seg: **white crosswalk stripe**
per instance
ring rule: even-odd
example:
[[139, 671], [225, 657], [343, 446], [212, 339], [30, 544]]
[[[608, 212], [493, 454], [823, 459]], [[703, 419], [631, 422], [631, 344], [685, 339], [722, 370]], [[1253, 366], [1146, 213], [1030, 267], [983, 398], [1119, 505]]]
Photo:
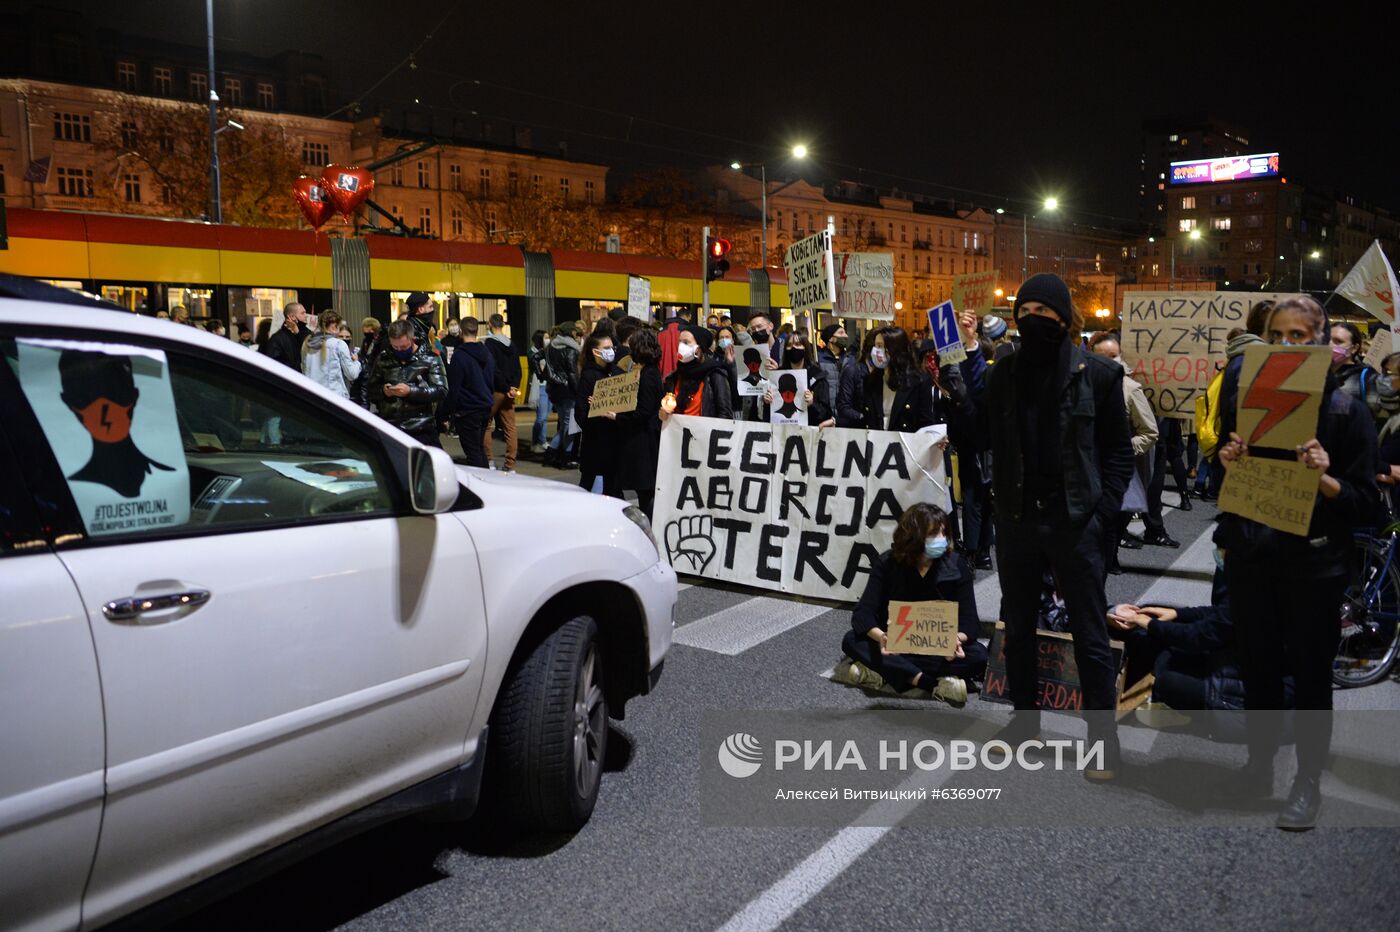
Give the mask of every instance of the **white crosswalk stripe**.
[[673, 642], [726, 655], [737, 655], [803, 623], [831, 611], [828, 607], [769, 597], [755, 597], [679, 627], [674, 631]]

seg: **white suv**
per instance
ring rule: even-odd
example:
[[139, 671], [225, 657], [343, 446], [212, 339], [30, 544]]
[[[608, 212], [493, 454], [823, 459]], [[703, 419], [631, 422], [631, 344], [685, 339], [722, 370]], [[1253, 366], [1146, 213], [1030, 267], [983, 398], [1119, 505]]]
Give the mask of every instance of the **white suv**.
[[637, 509], [560, 484], [466, 469], [258, 353], [190, 327], [112, 310], [0, 298], [0, 926], [37, 929], [94, 927], [185, 891], [184, 900], [395, 815], [438, 806], [468, 817], [482, 794], [524, 826], [566, 832], [588, 820], [598, 793], [610, 717], [654, 686], [670, 643], [676, 581]]

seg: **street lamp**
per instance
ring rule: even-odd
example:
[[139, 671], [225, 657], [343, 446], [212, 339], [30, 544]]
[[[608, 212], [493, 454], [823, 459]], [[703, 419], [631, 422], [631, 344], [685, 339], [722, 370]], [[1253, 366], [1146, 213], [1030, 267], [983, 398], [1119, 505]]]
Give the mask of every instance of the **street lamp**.
[[[1300, 257], [1299, 268], [1299, 282], [1298, 289], [1300, 293], [1303, 291], [1303, 278], [1305, 259]], [[1306, 258], [1316, 259], [1320, 258], [1321, 254], [1319, 250], [1313, 250]]]
[[[1175, 237], [1169, 237], [1170, 257], [1169, 290], [1173, 290], [1175, 277]], [[1192, 241], [1199, 241], [1202, 237], [1202, 232], [1198, 229], [1192, 229], [1188, 234], [1188, 239]], [[1155, 242], [1155, 237], [1149, 237], [1149, 242]]]
[[222, 223], [221, 194], [221, 181], [218, 148], [217, 106], [219, 98], [216, 92], [215, 73], [213, 0], [206, 0], [206, 9], [208, 44], [208, 97], [209, 119], [210, 169], [211, 184], [210, 219], [213, 223]]
[[[766, 270], [768, 266], [767, 237], [767, 201], [768, 193], [766, 178], [766, 163], [742, 163], [737, 160], [730, 163], [730, 169], [738, 171], [746, 167], [758, 167], [760, 171], [761, 195], [761, 233], [762, 267]], [[805, 159], [808, 153], [807, 147], [803, 144], [796, 144], [791, 150], [791, 156], [796, 159]], [[775, 193], [796, 182], [791, 180], [773, 191]]]
[[[1028, 218], [1029, 214], [1023, 213], [1023, 267], [1022, 282], [1028, 278]], [[1053, 212], [1058, 209], [1059, 203], [1057, 197], [1048, 197], [1043, 201], [1042, 208], [1043, 212]], [[1002, 209], [998, 209], [997, 213], [1003, 213]], [[1039, 213], [1034, 215], [1038, 217]]]

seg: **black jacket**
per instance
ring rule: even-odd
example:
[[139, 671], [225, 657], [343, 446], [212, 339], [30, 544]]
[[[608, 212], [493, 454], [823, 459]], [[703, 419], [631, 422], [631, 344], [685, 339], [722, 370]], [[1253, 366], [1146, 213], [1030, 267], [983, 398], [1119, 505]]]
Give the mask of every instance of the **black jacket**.
[[301, 348], [311, 331], [305, 326], [300, 326], [297, 332], [293, 334], [285, 325], [269, 338], [260, 349], [260, 353], [301, 373]]
[[[1221, 513], [1213, 541], [1227, 553], [1227, 560], [1259, 565], [1262, 572], [1303, 574], [1302, 578], [1321, 579], [1350, 572], [1354, 531], [1359, 528], [1379, 526], [1384, 523], [1381, 498], [1375, 477], [1381, 469], [1375, 427], [1369, 411], [1361, 400], [1336, 389], [1335, 379], [1329, 374], [1320, 410], [1316, 437], [1331, 461], [1326, 474], [1337, 480], [1341, 488], [1338, 498], [1330, 499], [1318, 493], [1307, 537], [1285, 533], [1231, 513]], [[1273, 452], [1251, 449], [1250, 456], [1270, 456]]]
[[638, 387], [638, 403], [635, 411], [618, 413], [617, 421], [619, 457], [617, 483], [619, 488], [651, 492], [655, 488], [661, 426], [659, 415], [663, 387], [659, 369], [657, 365], [647, 365], [642, 370]]
[[491, 386], [494, 378], [494, 363], [486, 347], [479, 342], [466, 342], [454, 351], [447, 375], [449, 410], [453, 413], [490, 410], [494, 402]]
[[[1122, 389], [1123, 370], [1120, 365], [1068, 343], [1063, 348], [1051, 378], [1059, 397], [1057, 425], [1066, 504], [1072, 524], [1083, 524], [1096, 512], [1105, 519], [1118, 513], [1135, 464]], [[992, 366], [986, 382], [985, 396], [977, 406], [981, 432], [994, 459], [993, 481], [997, 519], [1020, 523], [1024, 513], [1026, 481], [1016, 394], [1016, 368], [1025, 361], [1022, 353], [1013, 353]]]
[[837, 427], [858, 428], [865, 426], [865, 415], [863, 409], [863, 385], [869, 369], [854, 357], [842, 356], [845, 363], [840, 370], [834, 413]]
[[683, 414], [687, 399], [693, 395], [695, 382], [703, 382], [702, 410], [700, 416], [733, 419], [734, 415], [730, 392], [729, 366], [710, 360], [695, 360], [690, 363], [678, 364], [676, 370], [664, 379], [664, 391], [676, 395], [677, 403], [676, 414]]
[[896, 561], [892, 551], [885, 551], [873, 564], [863, 593], [852, 612], [851, 623], [854, 630], [863, 636], [871, 627], [888, 630], [888, 607], [890, 601], [950, 601], [958, 603], [958, 628], [972, 643], [982, 636], [974, 593], [973, 573], [960, 553], [952, 550], [933, 564], [926, 575], [921, 577], [916, 569]]
[[488, 351], [494, 364], [494, 377], [492, 385], [493, 393], [507, 394], [511, 388], [518, 388], [520, 380], [520, 355], [509, 341], [497, 338], [493, 335], [481, 341]]
[[[367, 384], [367, 393], [382, 418], [409, 433], [435, 423], [434, 410], [437, 405], [447, 397], [447, 391], [438, 359], [420, 347], [415, 348], [413, 356], [406, 362], [399, 361], [385, 339], [375, 360], [373, 370]], [[402, 397], [384, 396], [383, 387], [390, 384], [408, 384], [411, 390], [409, 395]]]
[[580, 452], [579, 457], [580, 471], [583, 476], [614, 475], [618, 460], [617, 425], [615, 421], [601, 417], [590, 417], [590, 399], [599, 381], [623, 373], [615, 364], [608, 364], [604, 368], [591, 358], [585, 364], [578, 380], [578, 396], [573, 415], [581, 429]]
[[545, 352], [545, 367], [549, 400], [556, 405], [573, 401], [577, 398], [579, 344], [571, 338], [557, 335], [550, 343]]

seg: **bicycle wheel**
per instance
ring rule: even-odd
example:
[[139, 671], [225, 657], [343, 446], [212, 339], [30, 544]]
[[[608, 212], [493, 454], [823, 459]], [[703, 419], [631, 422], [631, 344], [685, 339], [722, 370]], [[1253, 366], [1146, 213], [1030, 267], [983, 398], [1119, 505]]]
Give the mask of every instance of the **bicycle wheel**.
[[1393, 537], [1388, 539], [1356, 538], [1355, 543], [1360, 572], [1354, 583], [1346, 590], [1340, 610], [1341, 639], [1333, 667], [1333, 682], [1338, 686], [1348, 688], [1370, 685], [1384, 679], [1400, 651], [1400, 565], [1400, 555]]

